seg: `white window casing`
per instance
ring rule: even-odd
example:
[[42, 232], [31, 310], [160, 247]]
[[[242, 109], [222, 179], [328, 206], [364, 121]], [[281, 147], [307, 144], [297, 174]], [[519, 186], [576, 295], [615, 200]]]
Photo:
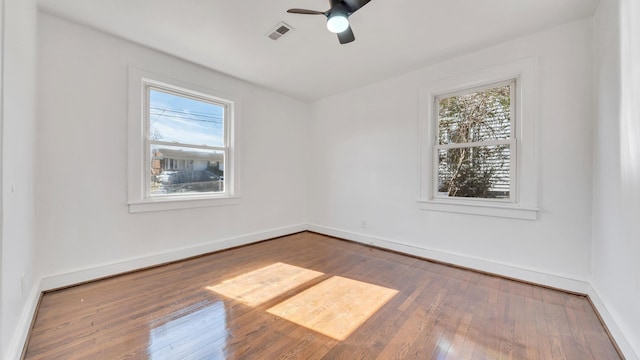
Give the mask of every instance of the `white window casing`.
[[[443, 79], [426, 84], [419, 89], [419, 133], [420, 154], [419, 159], [420, 189], [419, 208], [424, 210], [449, 212], [532, 220], [537, 219], [537, 159], [535, 103], [536, 94], [535, 75], [536, 59], [532, 58], [476, 72]], [[438, 124], [436, 99], [468, 92], [475, 89], [489, 88], [493, 85], [513, 81], [514, 85], [511, 94], [511, 126], [512, 136], [507, 140], [493, 141], [497, 144], [510, 144], [510, 197], [504, 200], [477, 198], [438, 196], [437, 189], [438, 164], [437, 151], [444, 148], [467, 147], [475, 144], [460, 144], [442, 145], [438, 144]], [[480, 145], [492, 145], [494, 142], [486, 142]]]
[[[153, 73], [129, 66], [128, 161], [128, 206], [131, 213], [237, 204], [240, 198], [239, 179], [239, 156], [238, 149], [240, 104], [236, 98], [210, 89], [204, 85], [184, 82], [168, 76]], [[224, 108], [223, 125], [223, 143], [219, 146], [187, 144], [153, 139], [150, 134], [149, 112], [150, 108], [149, 98], [150, 89], [181, 97], [207, 102]], [[194, 150], [216, 152], [222, 154], [224, 174], [223, 181], [223, 191], [215, 192], [194, 192], [179, 194], [153, 195], [150, 190], [151, 178], [151, 158], [150, 149], [152, 145], [170, 147], [190, 148]], [[194, 160], [172, 159], [165, 164], [170, 169], [177, 169], [193, 165]]]

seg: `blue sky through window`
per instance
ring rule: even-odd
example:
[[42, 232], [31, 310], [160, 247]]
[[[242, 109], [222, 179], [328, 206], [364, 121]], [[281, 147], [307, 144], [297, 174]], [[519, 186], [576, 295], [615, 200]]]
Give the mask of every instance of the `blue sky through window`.
[[216, 104], [175, 95], [151, 88], [149, 92], [150, 106], [150, 139], [166, 142], [176, 142], [184, 144], [201, 145], [220, 147], [224, 146], [224, 107]]

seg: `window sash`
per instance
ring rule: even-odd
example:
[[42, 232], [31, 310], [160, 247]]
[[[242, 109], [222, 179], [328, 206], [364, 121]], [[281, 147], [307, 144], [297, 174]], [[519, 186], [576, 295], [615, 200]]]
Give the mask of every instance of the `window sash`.
[[[515, 192], [516, 188], [515, 183], [517, 148], [517, 141], [515, 139], [497, 141], [441, 145], [434, 146], [433, 157], [432, 161], [434, 178], [432, 183], [433, 187], [432, 192], [433, 199], [459, 201], [467, 201], [507, 203], [515, 203], [517, 198]], [[439, 178], [441, 174], [440, 170], [439, 151], [464, 148], [474, 148], [495, 146], [498, 145], [508, 145], [509, 151], [509, 164], [508, 168], [509, 178], [509, 198], [468, 197], [442, 195], [439, 189]]]
[[516, 139], [507, 139], [505, 140], [494, 140], [477, 142], [459, 143], [452, 143], [437, 145], [433, 146], [436, 150], [443, 149], [447, 149], [460, 148], [469, 147], [492, 146], [499, 145], [512, 144]]
[[[229, 119], [232, 113], [232, 103], [211, 96], [187, 89], [181, 88], [151, 80], [143, 79], [144, 98], [143, 117], [143, 121], [144, 127], [143, 131], [144, 141], [143, 140], [144, 167], [143, 186], [145, 200], [164, 198], [198, 198], [227, 196], [231, 195], [231, 189], [227, 184], [231, 182], [230, 177], [231, 173], [227, 174], [230, 150], [230, 142]], [[223, 133], [223, 146], [196, 145], [187, 143], [177, 142], [168, 142], [156, 140], [151, 140], [151, 129], [150, 114], [151, 110], [150, 97], [151, 90], [161, 91], [175, 96], [216, 105], [224, 108], [222, 121]], [[161, 145], [175, 147], [180, 147], [212, 151], [218, 151], [223, 153], [223, 166], [225, 170], [224, 178], [223, 191], [217, 192], [189, 192], [182, 194], [170, 193], [172, 194], [151, 194], [151, 170], [152, 165], [151, 152], [152, 145]]]
[[434, 144], [440, 144], [439, 138], [440, 118], [439, 114], [440, 112], [440, 101], [452, 97], [469, 95], [469, 94], [504, 86], [509, 85], [510, 91], [510, 139], [515, 139], [516, 135], [516, 95], [517, 85], [515, 77], [514, 79], [504, 80], [506, 81], [495, 82], [484, 85], [455, 91], [437, 95], [433, 97], [434, 111], [433, 117], [435, 120], [435, 131], [433, 132], [435, 136], [435, 140]]
[[[153, 199], [170, 198], [174, 197], [178, 198], [189, 197], [203, 197], [227, 195], [230, 194], [227, 184], [228, 184], [227, 167], [229, 152], [227, 148], [209, 148], [190, 146], [186, 146], [176, 143], [171, 143], [170, 147], [184, 147], [196, 149], [208, 150], [208, 152], [217, 152], [222, 154], [222, 165], [224, 169], [224, 173], [222, 183], [222, 187], [223, 191], [194, 191], [182, 193], [152, 194], [151, 188], [152, 178], [151, 171], [145, 171], [145, 195], [146, 199]], [[153, 146], [158, 144], [154, 142], [150, 142], [146, 149], [148, 167], [145, 168], [151, 169], [152, 163], [151, 149]], [[180, 163], [189, 160], [171, 159], [169, 170], [180, 170]], [[202, 182], [195, 181], [196, 184]], [[163, 143], [160, 145], [164, 145], [167, 143]]]
[[[433, 128], [432, 173], [432, 198], [437, 199], [451, 201], [460, 201], [513, 203], [517, 203], [516, 183], [517, 165], [518, 153], [517, 155], [518, 143], [516, 137], [516, 109], [518, 105], [516, 102], [517, 96], [517, 80], [513, 78], [503, 81], [490, 83], [479, 86], [459, 90], [436, 95], [432, 97], [433, 105], [432, 123]], [[438, 155], [440, 150], [479, 147], [494, 146], [497, 145], [509, 145], [510, 152], [509, 161], [509, 199], [501, 199], [478, 197], [456, 197], [440, 195], [438, 188], [440, 172]], [[498, 87], [504, 86], [509, 84], [510, 94], [510, 139], [490, 140], [475, 142], [440, 144], [440, 100], [456, 96], [462, 96]]]

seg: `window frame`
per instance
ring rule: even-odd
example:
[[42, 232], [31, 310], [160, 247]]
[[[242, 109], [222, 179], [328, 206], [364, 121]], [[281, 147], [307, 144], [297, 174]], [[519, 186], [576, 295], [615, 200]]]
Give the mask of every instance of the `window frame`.
[[[238, 203], [240, 198], [238, 175], [239, 158], [237, 148], [237, 143], [239, 124], [239, 100], [235, 98], [200, 85], [177, 80], [170, 77], [149, 72], [130, 66], [129, 75], [128, 182], [128, 206], [131, 213], [228, 205]], [[150, 139], [149, 107], [150, 88], [174, 95], [212, 103], [225, 107], [224, 126], [224, 146], [213, 150], [224, 152], [224, 192], [218, 192], [158, 195], [152, 196], [150, 192], [151, 174], [147, 171], [150, 167], [150, 147], [152, 142], [170, 146], [201, 148], [209, 148], [204, 146], [191, 146], [190, 144], [156, 141]]]
[[[536, 159], [537, 147], [535, 135], [535, 67], [537, 60], [533, 58], [467, 74], [436, 80], [419, 88], [419, 127], [420, 161], [419, 166], [420, 182], [420, 195], [418, 203], [420, 209], [425, 210], [532, 220], [537, 219], [537, 168]], [[438, 139], [438, 108], [437, 99], [475, 91], [496, 86], [514, 80], [515, 87], [512, 91], [511, 137], [510, 172], [510, 198], [505, 200], [497, 199], [438, 196], [437, 188], [438, 166], [437, 152], [440, 145]]]
[[[517, 79], [513, 78], [507, 80], [496, 82], [475, 87], [437, 95], [433, 97], [434, 104], [433, 105], [434, 133], [433, 160], [433, 174], [434, 178], [432, 191], [434, 199], [462, 199], [470, 201], [487, 201], [503, 203], [515, 203], [517, 190], [516, 185], [517, 181], [516, 162], [512, 160], [517, 158], [516, 118], [517, 100], [516, 91], [517, 93], [518, 83]], [[495, 145], [509, 145], [510, 152], [509, 167], [509, 174], [510, 178], [509, 189], [509, 199], [462, 197], [452, 197], [439, 195], [438, 186], [439, 166], [438, 151], [459, 148], [468, 148], [494, 146]], [[439, 107], [440, 100], [456, 96], [463, 96], [472, 93], [494, 88], [505, 85], [510, 85], [510, 131], [509, 138], [505, 140], [489, 140], [477, 142], [439, 144], [440, 106]]]

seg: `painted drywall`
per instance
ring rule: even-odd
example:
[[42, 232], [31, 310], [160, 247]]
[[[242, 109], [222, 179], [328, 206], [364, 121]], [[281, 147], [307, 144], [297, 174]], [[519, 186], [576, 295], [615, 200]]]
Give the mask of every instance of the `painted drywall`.
[[[305, 223], [306, 163], [306, 132], [310, 109], [308, 104], [97, 31], [42, 13], [39, 17], [39, 112], [37, 162], [37, 261], [44, 276], [66, 273], [199, 246], [236, 237]], [[182, 82], [202, 83], [219, 93], [227, 94], [240, 101], [241, 196], [240, 203], [235, 205], [131, 214], [127, 206], [127, 147], [128, 65], [152, 72], [175, 77]]]
[[[309, 222], [318, 229], [334, 230], [355, 239], [383, 239], [385, 246], [395, 242], [420, 255], [425, 254], [424, 249], [434, 251], [426, 254], [452, 254], [488, 264], [499, 264], [563, 278], [586, 281], [590, 271], [592, 100], [591, 52], [592, 24], [590, 18], [528, 36], [346, 93], [313, 103], [314, 117], [310, 125], [310, 161]], [[531, 57], [538, 58], [536, 73], [537, 91], [536, 98], [538, 157], [538, 205], [541, 209], [536, 221], [520, 220], [419, 210], [418, 121], [418, 89], [432, 81], [482, 70]]]
[[[4, 152], [3, 143], [4, 111], [3, 103], [4, 97], [4, 78], [3, 74], [4, 64], [4, 55], [5, 51], [4, 44], [4, 0], [0, 0], [0, 158], [2, 158]], [[3, 324], [4, 300], [3, 279], [4, 275], [3, 258], [4, 239], [3, 232], [4, 195], [3, 178], [3, 167], [0, 163], [0, 324]], [[5, 351], [3, 332], [1, 325], [0, 327], [0, 355], [4, 355]]]
[[[598, 125], [610, 129], [596, 135], [596, 169], [592, 168], [592, 25], [590, 19], [571, 23], [324, 100], [309, 106], [281, 95], [43, 13], [39, 19], [39, 109], [37, 157], [37, 258], [40, 276], [61, 274], [202, 245], [247, 234], [305, 223], [305, 200], [311, 225], [369, 238], [390, 239], [417, 249], [426, 249], [506, 265], [505, 271], [518, 268], [582, 281], [588, 280], [591, 267], [591, 231], [592, 173], [596, 185], [593, 200], [602, 210], [594, 209], [593, 283], [628, 337], [637, 338], [637, 307], [623, 299], [615, 299], [620, 286], [630, 282], [640, 284], [634, 263], [628, 260], [638, 249], [629, 243], [638, 229], [614, 219], [628, 213], [638, 218], [637, 207], [622, 200], [622, 190], [614, 192], [615, 201], [606, 196], [618, 181], [634, 181], [621, 167], [604, 160], [611, 157], [623, 161], [618, 148], [603, 144], [620, 140], [620, 115], [612, 116], [621, 80], [615, 57], [604, 51], [599, 52], [603, 81], [597, 92], [616, 90], [599, 102], [606, 110], [599, 110]], [[417, 136], [418, 88], [433, 80], [474, 71], [529, 57], [538, 57], [537, 133], [540, 219], [532, 221], [418, 211], [418, 141]], [[243, 200], [236, 206], [129, 215], [126, 205], [126, 166], [127, 66], [131, 64], [157, 71], [170, 67], [181, 72], [185, 79], [207, 78], [214, 88], [242, 98], [243, 174]], [[620, 250], [610, 251], [611, 238], [617, 239]], [[637, 298], [637, 290], [629, 290], [629, 299]], [[623, 267], [632, 274], [618, 278]], [[605, 176], [610, 171], [620, 175], [613, 178]], [[638, 190], [627, 183], [626, 190]]]
[[640, 4], [635, 0], [603, 0], [594, 17], [595, 50], [594, 65], [596, 88], [596, 120], [594, 142], [593, 237], [592, 261], [593, 265], [592, 285], [611, 316], [625, 335], [628, 355], [632, 349], [636, 356], [627, 355], [627, 359], [640, 358], [640, 262], [638, 258], [640, 251], [640, 105], [640, 24]]
[[0, 310], [2, 319], [0, 327], [0, 358], [8, 358], [12, 346], [16, 346], [15, 338], [20, 329], [24, 330], [20, 318], [28, 306], [27, 299], [34, 281], [34, 213], [34, 167], [33, 163], [35, 143], [36, 105], [36, 0], [4, 0], [4, 36], [2, 49], [3, 59], [2, 84], [2, 199], [2, 223], [1, 244], [2, 248], [1, 273], [1, 293]]

